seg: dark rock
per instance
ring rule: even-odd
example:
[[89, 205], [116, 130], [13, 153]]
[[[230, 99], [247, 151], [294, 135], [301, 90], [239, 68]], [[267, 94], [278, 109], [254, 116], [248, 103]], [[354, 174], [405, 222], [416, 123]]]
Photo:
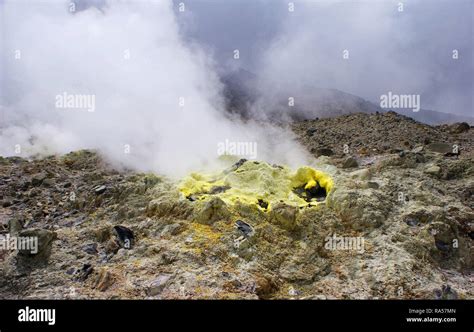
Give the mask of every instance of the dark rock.
[[258, 199], [258, 205], [264, 209], [267, 209], [269, 204], [267, 203], [269, 202], [267, 202], [262, 199]]
[[93, 271], [93, 268], [91, 264], [84, 264], [81, 269], [78, 269], [75, 274], [75, 278], [73, 278], [77, 281], [81, 281], [82, 282], [86, 280]]
[[226, 191], [232, 187], [229, 186], [215, 186], [210, 189], [209, 194], [215, 195], [216, 194], [222, 193]]
[[107, 188], [105, 185], [100, 185], [102, 186], [98, 186], [94, 188], [94, 190], [95, 194], [99, 195], [105, 192]]
[[132, 246], [134, 241], [134, 234], [132, 230], [124, 226], [118, 225], [113, 228], [117, 237], [120, 246], [126, 249], [131, 249]]
[[243, 233], [243, 235], [247, 237], [248, 236], [252, 234], [253, 230], [253, 228], [247, 223], [241, 220], [237, 220], [235, 224], [236, 228], [241, 232]]
[[449, 252], [451, 248], [451, 246], [450, 244], [438, 239], [435, 239], [435, 245], [437, 248], [439, 250], [443, 252]]
[[243, 158], [242, 158], [233, 165], [227, 170], [226, 169], [225, 173], [228, 173], [236, 171], [239, 168], [246, 162], [247, 162], [247, 159]]

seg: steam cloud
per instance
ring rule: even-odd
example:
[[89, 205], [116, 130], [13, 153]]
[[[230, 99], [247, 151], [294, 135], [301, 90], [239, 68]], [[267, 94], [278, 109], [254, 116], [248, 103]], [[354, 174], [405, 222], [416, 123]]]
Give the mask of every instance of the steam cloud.
[[[196, 45], [183, 42], [174, 14], [171, 1], [144, 2], [138, 1], [105, 2], [71, 13], [68, 1], [46, 2], [27, 2], [7, 1], [0, 4], [3, 31], [1, 80], [0, 155], [15, 155], [15, 146], [21, 146], [21, 156], [39, 154], [64, 153], [82, 148], [96, 148], [113, 162], [140, 170], [154, 170], [170, 175], [180, 175], [192, 169], [212, 166], [213, 159], [217, 159], [217, 144], [227, 139], [233, 141], [258, 142], [258, 158], [272, 162], [282, 162], [293, 165], [307, 161], [306, 156], [287, 134], [276, 128], [251, 122], [244, 124], [225, 115], [220, 82], [215, 74], [213, 58]], [[84, 109], [56, 107], [58, 95], [85, 95], [95, 98], [94, 113]], [[124, 153], [127, 146], [130, 150], [129, 154]]]
[[[416, 0], [412, 1], [348, 1], [294, 1], [294, 11], [280, 10], [278, 18], [280, 32], [263, 51], [255, 65], [258, 81], [258, 89], [262, 97], [256, 107], [258, 111], [275, 116], [299, 109], [284, 107], [281, 114], [274, 114], [276, 109], [292, 95], [295, 99], [295, 106], [304, 104], [312, 117], [318, 115], [316, 109], [320, 100], [334, 99], [330, 102], [337, 103], [338, 96], [327, 90], [315, 95], [314, 89], [336, 89], [362, 97], [377, 104], [381, 95], [391, 91], [397, 94], [421, 94], [421, 108], [472, 116], [474, 110], [472, 95], [474, 84], [473, 41], [472, 37], [474, 2], [461, 0], [445, 1]], [[288, 2], [283, 2], [278, 7], [286, 9]], [[458, 58], [453, 60], [453, 50], [457, 50]], [[347, 49], [347, 60], [342, 56]], [[261, 26], [270, 24], [266, 22]]]

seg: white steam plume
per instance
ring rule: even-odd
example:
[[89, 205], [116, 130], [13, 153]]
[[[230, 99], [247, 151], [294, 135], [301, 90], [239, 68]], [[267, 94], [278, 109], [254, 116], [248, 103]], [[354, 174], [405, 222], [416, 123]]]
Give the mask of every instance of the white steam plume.
[[[0, 4], [2, 19], [3, 41], [1, 45], [3, 67], [1, 85], [2, 90], [0, 126], [0, 155], [16, 155], [15, 146], [21, 146], [21, 156], [52, 153], [63, 153], [82, 148], [94, 148], [99, 150], [111, 161], [140, 170], [153, 170], [172, 175], [180, 175], [192, 169], [209, 166], [217, 157], [217, 144], [226, 139], [233, 141], [252, 141], [258, 143], [258, 159], [293, 164], [305, 162], [305, 155], [287, 135], [271, 127], [263, 128], [255, 123], [245, 124], [224, 117], [221, 86], [214, 72], [211, 57], [195, 45], [185, 45], [180, 36], [170, 1], [143, 2], [139, 1], [115, 1], [98, 9], [94, 6], [71, 14], [68, 1], [44, 2], [29, 2], [7, 1]], [[64, 93], [68, 96], [86, 95], [96, 100], [92, 113], [85, 109], [58, 108], [57, 101]]]

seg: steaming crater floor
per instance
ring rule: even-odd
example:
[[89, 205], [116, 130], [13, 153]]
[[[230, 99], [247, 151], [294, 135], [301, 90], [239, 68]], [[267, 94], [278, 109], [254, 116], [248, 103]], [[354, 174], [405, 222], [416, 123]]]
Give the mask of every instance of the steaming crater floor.
[[[204, 199], [189, 200], [195, 191], [183, 193], [183, 184], [157, 175], [115, 171], [94, 152], [80, 151], [60, 156], [29, 161], [19, 158], [0, 158], [0, 232], [11, 236], [36, 235], [40, 237], [38, 256], [5, 250], [0, 250], [0, 298], [211, 298], [249, 299], [266, 298], [473, 298], [474, 237], [473, 208], [474, 177], [472, 147], [473, 129], [451, 134], [451, 128], [435, 128], [418, 124], [417, 130], [403, 134], [414, 146], [397, 151], [400, 141], [387, 139], [388, 151], [380, 152], [344, 154], [330, 140], [318, 148], [332, 149], [332, 156], [319, 156], [317, 165], [333, 165], [324, 170], [334, 183], [321, 204], [300, 206], [289, 202], [271, 202], [266, 208], [259, 202], [231, 202], [213, 185], [204, 188]], [[257, 172], [259, 167], [278, 172], [276, 165], [244, 163], [237, 167]], [[403, 117], [396, 120], [384, 119], [390, 128], [411, 128]], [[302, 194], [312, 177], [304, 177], [304, 181], [291, 188], [296, 197]], [[420, 130], [429, 134], [430, 143], [416, 142]], [[460, 144], [460, 156], [444, 150], [448, 145]], [[313, 143], [306, 135], [306, 130], [297, 131], [303, 144]], [[345, 121], [333, 119], [333, 131], [337, 132]], [[302, 122], [294, 126], [316, 126], [311, 122]]]

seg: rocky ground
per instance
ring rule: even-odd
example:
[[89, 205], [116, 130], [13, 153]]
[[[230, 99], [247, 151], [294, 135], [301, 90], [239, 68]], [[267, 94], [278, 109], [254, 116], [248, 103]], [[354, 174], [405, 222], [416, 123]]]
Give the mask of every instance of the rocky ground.
[[[80, 151], [61, 156], [29, 160], [16, 157], [0, 158], [0, 234], [14, 236], [38, 236], [39, 252], [33, 255], [20, 251], [0, 250], [0, 298], [186, 298], [268, 299], [285, 298], [311, 299], [344, 298], [474, 298], [474, 172], [474, 130], [465, 124], [437, 127], [424, 125], [389, 111], [385, 114], [353, 114], [331, 119], [314, 120], [295, 123], [291, 126], [301, 142], [317, 158], [311, 166], [328, 174], [335, 183], [324, 201], [315, 206], [298, 207], [283, 203], [269, 207], [245, 204], [227, 204], [218, 197], [219, 190], [208, 192], [204, 201], [187, 198], [180, 192], [177, 181], [156, 175], [114, 170], [93, 151]], [[364, 240], [363, 250], [344, 247], [328, 248], [328, 238], [336, 236]]]

